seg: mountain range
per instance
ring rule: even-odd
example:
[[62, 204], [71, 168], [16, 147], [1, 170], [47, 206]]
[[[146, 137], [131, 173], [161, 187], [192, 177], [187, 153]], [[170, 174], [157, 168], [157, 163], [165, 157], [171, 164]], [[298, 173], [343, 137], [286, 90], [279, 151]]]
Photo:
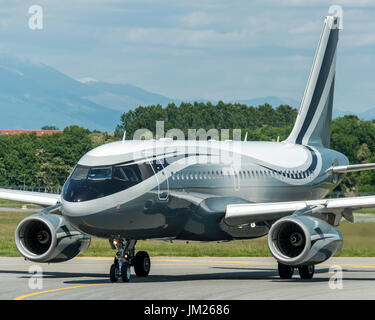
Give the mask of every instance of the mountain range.
[[[62, 129], [66, 126], [76, 124], [92, 130], [100, 130], [112, 133], [119, 122], [121, 114], [140, 105], [160, 104], [164, 106], [172, 102], [179, 104], [183, 101], [151, 92], [130, 84], [116, 84], [97, 81], [89, 78], [76, 80], [49, 66], [28, 60], [23, 60], [8, 56], [0, 56], [0, 129], [39, 129], [45, 125], [52, 125]], [[298, 108], [299, 102], [290, 98], [269, 96], [265, 97], [242, 100], [229, 100], [224, 102], [237, 102], [257, 106], [266, 102], [275, 107], [281, 104], [287, 104]], [[366, 120], [375, 118], [375, 108], [359, 115]], [[209, 101], [205, 99], [186, 99], [185, 101]], [[337, 110], [334, 116], [342, 116], [345, 112]], [[217, 103], [213, 99], [211, 103]]]

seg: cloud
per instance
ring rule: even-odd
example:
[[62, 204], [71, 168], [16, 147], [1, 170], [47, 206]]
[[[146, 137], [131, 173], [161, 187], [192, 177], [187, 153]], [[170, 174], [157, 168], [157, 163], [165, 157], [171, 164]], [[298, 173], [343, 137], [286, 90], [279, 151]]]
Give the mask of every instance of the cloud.
[[[227, 98], [244, 98], [272, 95], [290, 96], [298, 100], [303, 91], [318, 41], [323, 21], [332, 2], [324, 0], [309, 1], [305, 0], [284, 0], [254, 1], [242, 0], [231, 1], [223, 0], [72, 0], [41, 0], [37, 3], [44, 8], [44, 32], [32, 32], [27, 27], [28, 16], [27, 9], [34, 1], [25, 0], [0, 1], [0, 49], [10, 54], [44, 62], [77, 79], [89, 76], [102, 81], [127, 82], [142, 86], [147, 89], [174, 97], [202, 96], [210, 99]], [[335, 96], [347, 105], [365, 105], [371, 95], [367, 86], [354, 100], [350, 92], [352, 78], [371, 80], [375, 68], [374, 49], [375, 41], [374, 0], [336, 0], [337, 4], [344, 7], [344, 28], [340, 35], [337, 84]]]
[[210, 15], [204, 12], [198, 12], [193, 12], [183, 16], [181, 19], [182, 25], [189, 27], [200, 27], [210, 25], [213, 19]]
[[321, 21], [305, 21], [305, 22], [299, 25], [293, 27], [288, 30], [289, 34], [295, 35], [296, 34], [303, 34], [310, 33], [314, 32], [314, 33], [318, 34], [319, 30], [321, 29], [322, 23]]
[[218, 32], [212, 29], [206, 29], [194, 30], [174, 28], [131, 28], [124, 35], [124, 41], [147, 44], [155, 44], [171, 46], [198, 47], [210, 47], [214, 46], [217, 47], [236, 44], [240, 45], [251, 38], [251, 35], [245, 30], [226, 32]]

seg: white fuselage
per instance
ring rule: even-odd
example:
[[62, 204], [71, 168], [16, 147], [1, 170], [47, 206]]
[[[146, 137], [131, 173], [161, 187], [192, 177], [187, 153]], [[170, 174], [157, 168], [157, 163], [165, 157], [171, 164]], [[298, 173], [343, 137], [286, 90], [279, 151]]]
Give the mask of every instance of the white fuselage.
[[[125, 141], [110, 143], [94, 149], [83, 156], [76, 166], [90, 172], [101, 170], [110, 171], [113, 177], [89, 178], [76, 181], [70, 177], [65, 185], [62, 197], [63, 213], [74, 225], [77, 217], [82, 220], [94, 218], [90, 223], [105, 223], [102, 216], [110, 217], [115, 216], [114, 222], [122, 215], [121, 225], [127, 224], [128, 228], [135, 230], [142, 228], [159, 228], [166, 225], [163, 213], [163, 206], [169, 210], [177, 210], [176, 206], [181, 206], [181, 210], [190, 204], [199, 207], [200, 202], [210, 197], [228, 197], [247, 202], [259, 202], [284, 201], [322, 198], [339, 183], [339, 178], [333, 176], [328, 169], [334, 165], [344, 165], [348, 163], [347, 157], [330, 149], [279, 142], [201, 141], [147, 140], [143, 141]], [[159, 215], [146, 215], [144, 208], [158, 203]], [[129, 177], [129, 170], [133, 170], [139, 177], [132, 183], [124, 181]], [[124, 178], [114, 176], [118, 170], [128, 175]], [[93, 190], [90, 195], [81, 196], [88, 190]], [[121, 180], [124, 187], [117, 187]], [[109, 223], [112, 229], [115, 223]], [[149, 171], [146, 176], [144, 170]], [[82, 226], [75, 226], [83, 230]]]

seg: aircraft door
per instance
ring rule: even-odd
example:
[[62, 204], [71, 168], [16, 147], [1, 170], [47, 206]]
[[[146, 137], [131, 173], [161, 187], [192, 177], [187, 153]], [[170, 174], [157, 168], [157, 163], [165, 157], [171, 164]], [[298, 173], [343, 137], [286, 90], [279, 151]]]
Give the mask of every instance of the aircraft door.
[[228, 167], [224, 170], [224, 174], [228, 175], [232, 181], [233, 185], [233, 189], [236, 191], [239, 191], [240, 189], [240, 182], [239, 171], [237, 170], [232, 166], [233, 167]]
[[158, 159], [153, 159], [155, 160], [150, 160], [150, 163], [151, 167], [154, 172], [157, 181], [158, 189], [158, 200], [161, 201], [168, 201], [169, 197], [169, 184], [168, 175], [162, 162], [162, 160]]

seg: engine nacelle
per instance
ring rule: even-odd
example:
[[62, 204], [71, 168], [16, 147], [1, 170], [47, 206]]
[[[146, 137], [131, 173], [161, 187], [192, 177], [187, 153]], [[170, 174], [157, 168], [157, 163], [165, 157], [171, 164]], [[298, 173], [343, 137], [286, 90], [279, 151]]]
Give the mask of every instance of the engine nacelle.
[[317, 218], [309, 216], [288, 216], [276, 221], [272, 226], [269, 232], [268, 243], [271, 252], [275, 259], [281, 263], [294, 266], [320, 263], [328, 259], [336, 253], [341, 250], [343, 242], [342, 234], [326, 222]]
[[27, 259], [36, 262], [62, 262], [73, 258], [88, 248], [90, 244], [91, 239], [89, 235], [83, 234], [72, 228], [62, 215], [37, 213], [22, 220], [17, 227], [15, 234], [15, 240], [17, 248], [21, 255]]

